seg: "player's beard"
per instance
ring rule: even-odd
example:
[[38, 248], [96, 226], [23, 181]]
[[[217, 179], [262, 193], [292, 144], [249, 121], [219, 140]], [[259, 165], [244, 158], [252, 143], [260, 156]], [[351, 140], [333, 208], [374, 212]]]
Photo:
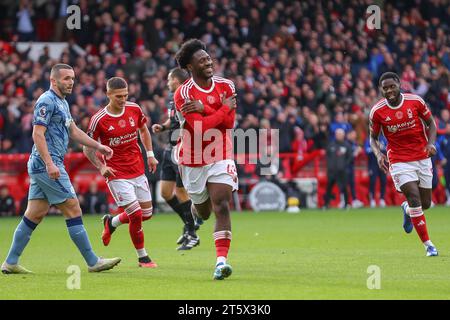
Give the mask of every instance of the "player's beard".
[[58, 83], [57, 81], [57, 86], [59, 90], [63, 96], [67, 96], [67, 95], [71, 94], [72, 90], [73, 87], [67, 88], [69, 87], [64, 86], [62, 83]]

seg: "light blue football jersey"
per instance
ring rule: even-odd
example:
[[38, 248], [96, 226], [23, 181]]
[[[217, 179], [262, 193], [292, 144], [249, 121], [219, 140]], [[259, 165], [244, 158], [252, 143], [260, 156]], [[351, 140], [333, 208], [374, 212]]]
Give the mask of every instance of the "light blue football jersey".
[[[33, 125], [41, 125], [47, 127], [45, 135], [49, 153], [55, 165], [62, 166], [63, 164], [64, 157], [67, 151], [70, 135], [69, 128], [73, 119], [70, 113], [69, 105], [66, 100], [61, 98], [51, 89], [49, 89], [40, 96], [36, 102], [34, 110]], [[35, 145], [33, 146], [28, 165], [29, 173], [39, 173], [46, 172], [45, 165], [39, 154]]]

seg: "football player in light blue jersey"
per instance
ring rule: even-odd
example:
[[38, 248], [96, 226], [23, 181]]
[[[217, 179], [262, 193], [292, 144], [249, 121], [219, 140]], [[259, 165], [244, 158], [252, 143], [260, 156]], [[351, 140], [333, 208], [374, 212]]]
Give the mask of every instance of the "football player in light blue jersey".
[[63, 163], [70, 137], [78, 143], [95, 149], [108, 158], [112, 156], [113, 152], [110, 148], [93, 140], [77, 127], [72, 118], [65, 96], [72, 92], [74, 81], [74, 71], [71, 66], [64, 64], [57, 64], [52, 67], [50, 77], [51, 84], [50, 89], [41, 95], [35, 105], [32, 136], [34, 144], [28, 163], [28, 171], [30, 178], [27, 209], [14, 234], [12, 244], [7, 257], [1, 268], [2, 272], [6, 274], [23, 273], [30, 273], [30, 271], [19, 265], [18, 260], [29, 241], [32, 233], [48, 212], [50, 205], [55, 205], [60, 209], [66, 219], [66, 224], [71, 238], [79, 250], [88, 265], [88, 272], [98, 272], [112, 268], [120, 262], [120, 258], [107, 259], [98, 257], [93, 251], [86, 231], [82, 221], [82, 213], [78, 200]]

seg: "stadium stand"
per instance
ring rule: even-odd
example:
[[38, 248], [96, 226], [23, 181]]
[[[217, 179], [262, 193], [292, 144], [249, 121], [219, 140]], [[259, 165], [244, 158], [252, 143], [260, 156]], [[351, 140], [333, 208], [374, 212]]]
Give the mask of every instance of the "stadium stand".
[[[83, 130], [87, 129], [89, 117], [106, 104], [105, 81], [112, 76], [124, 76], [129, 82], [130, 100], [140, 104], [153, 124], [165, 121], [168, 96], [166, 85], [167, 72], [175, 65], [174, 54], [184, 40], [196, 37], [205, 42], [215, 61], [216, 73], [234, 81], [238, 96], [237, 127], [245, 129], [266, 126], [280, 131], [281, 170], [277, 177], [284, 183], [297, 177], [316, 177], [319, 183], [318, 202], [320, 207], [326, 181], [323, 150], [335, 127], [342, 125], [356, 129], [358, 144], [362, 147], [367, 136], [367, 121], [370, 108], [379, 98], [377, 83], [379, 76], [387, 70], [400, 74], [404, 92], [416, 93], [425, 99], [437, 120], [441, 137], [450, 137], [450, 121], [442, 112], [450, 109], [450, 47], [449, 35], [450, 7], [447, 0], [378, 1], [381, 7], [381, 30], [369, 30], [365, 23], [368, 0], [303, 1], [266, 1], [254, 0], [232, 1], [199, 0], [137, 1], [64, 1], [1, 1], [0, 11], [0, 184], [7, 184], [17, 203], [24, 197], [27, 189], [26, 158], [31, 149], [32, 112], [35, 99], [49, 87], [49, 70], [56, 61], [74, 66], [77, 79], [73, 95], [67, 97], [74, 119]], [[72, 154], [69, 158], [71, 176], [79, 172], [75, 181], [83, 191], [96, 174], [82, 158], [79, 145], [71, 144]], [[368, 178], [366, 157], [363, 153], [356, 161], [356, 179], [358, 183], [358, 197], [367, 205]], [[65, 27], [67, 7], [72, 4], [79, 5], [82, 17], [81, 30], [69, 30]], [[447, 159], [443, 158], [437, 161], [439, 181], [434, 194], [435, 203], [445, 203], [444, 165]], [[258, 180], [253, 165], [239, 167], [242, 182]], [[398, 204], [399, 200], [388, 179], [387, 204]], [[31, 58], [31, 44], [48, 43], [35, 59]], [[52, 43], [65, 43], [59, 58], [51, 58]], [[167, 141], [167, 136], [154, 136], [156, 146], [162, 149]]]

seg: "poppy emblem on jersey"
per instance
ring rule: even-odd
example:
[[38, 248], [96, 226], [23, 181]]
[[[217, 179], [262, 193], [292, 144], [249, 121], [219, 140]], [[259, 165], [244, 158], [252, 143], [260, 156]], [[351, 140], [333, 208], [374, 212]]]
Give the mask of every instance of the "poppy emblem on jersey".
[[403, 113], [401, 111], [397, 111], [395, 115], [397, 119], [402, 119], [403, 117]]
[[413, 116], [412, 110], [408, 108], [407, 111], [408, 118], [411, 119]]
[[212, 104], [211, 105], [215, 103], [216, 102], [216, 98], [213, 96], [209, 95], [208, 97], [207, 95], [207, 100], [208, 104]]
[[133, 118], [131, 117], [129, 117], [129, 121], [132, 128], [133, 127], [135, 126], [135, 122]]
[[126, 125], [126, 121], [122, 119], [118, 122], [119, 127], [124, 128]]

